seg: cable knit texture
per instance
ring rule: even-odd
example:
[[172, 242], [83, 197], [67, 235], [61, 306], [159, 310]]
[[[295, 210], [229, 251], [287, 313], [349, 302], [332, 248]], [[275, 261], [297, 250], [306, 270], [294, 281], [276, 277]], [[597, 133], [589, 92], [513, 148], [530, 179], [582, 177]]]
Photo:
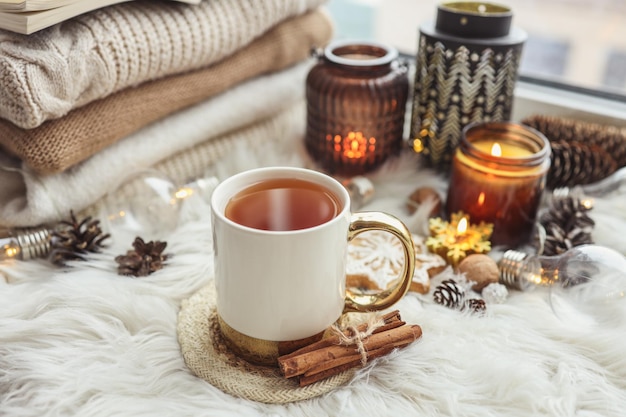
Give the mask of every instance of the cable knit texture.
[[[307, 60], [287, 69], [243, 82], [225, 92], [149, 125], [120, 141], [104, 149], [71, 169], [52, 175], [39, 175], [17, 161], [9, 161], [4, 153], [0, 153], [0, 226], [32, 226], [65, 218], [70, 209], [79, 212], [100, 199], [126, 178], [130, 173], [151, 167], [178, 153], [211, 139], [216, 138], [274, 116], [304, 100], [305, 80], [313, 61]], [[304, 125], [305, 115], [300, 113], [300, 125]], [[260, 143], [274, 138], [258, 137]]]
[[324, 46], [332, 37], [332, 27], [327, 14], [317, 10], [284, 21], [234, 54], [208, 67], [147, 82], [137, 87], [130, 87], [103, 99], [88, 104], [72, 111], [62, 118], [49, 121], [34, 129], [22, 129], [9, 122], [0, 120], [0, 143], [12, 152], [37, 173], [49, 174], [63, 171], [145, 126], [176, 111], [220, 93], [237, 84], [258, 75], [279, 70], [305, 59], [313, 46]]
[[35, 128], [45, 121], [65, 116], [69, 111], [128, 87], [166, 76], [201, 68], [219, 61], [243, 47], [281, 21], [320, 6], [325, 0], [206, 0], [196, 6], [174, 2], [138, 0], [105, 8], [80, 16], [31, 35], [23, 35], [0, 30], [0, 116], [23, 128]]

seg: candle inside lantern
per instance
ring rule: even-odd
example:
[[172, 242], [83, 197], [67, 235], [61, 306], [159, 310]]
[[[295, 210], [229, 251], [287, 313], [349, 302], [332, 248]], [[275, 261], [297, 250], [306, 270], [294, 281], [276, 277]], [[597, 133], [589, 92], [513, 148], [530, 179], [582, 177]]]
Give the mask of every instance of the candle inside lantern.
[[373, 136], [368, 139], [362, 132], [355, 132], [351, 131], [344, 137], [338, 134], [333, 136], [329, 134], [327, 136], [327, 141], [334, 141], [334, 151], [342, 156], [342, 158], [355, 159], [365, 158], [368, 153], [373, 154], [376, 148], [376, 140]]
[[491, 244], [490, 239], [493, 229], [493, 225], [483, 222], [479, 224], [470, 224], [468, 215], [462, 212], [458, 212], [452, 214], [449, 222], [439, 218], [433, 218], [429, 219], [429, 225], [430, 237], [427, 238], [425, 243], [430, 252], [437, 254], [444, 258], [447, 263], [455, 267], [470, 254], [487, 254], [491, 249]]
[[322, 168], [331, 174], [346, 177], [364, 174], [378, 167], [389, 157], [401, 151], [409, 86], [408, 69], [398, 58], [398, 51], [392, 47], [368, 42], [335, 41], [326, 47], [318, 62], [308, 74], [306, 84], [307, 112], [307, 124], [305, 143], [307, 151]]
[[538, 207], [545, 184], [545, 178], [550, 162], [550, 146], [546, 138], [540, 133], [528, 127], [507, 122], [471, 124], [464, 129], [461, 143], [454, 156], [446, 204], [446, 213], [452, 213], [460, 210], [470, 215], [475, 221], [493, 223], [494, 227], [491, 244], [515, 247], [527, 242], [533, 230]]

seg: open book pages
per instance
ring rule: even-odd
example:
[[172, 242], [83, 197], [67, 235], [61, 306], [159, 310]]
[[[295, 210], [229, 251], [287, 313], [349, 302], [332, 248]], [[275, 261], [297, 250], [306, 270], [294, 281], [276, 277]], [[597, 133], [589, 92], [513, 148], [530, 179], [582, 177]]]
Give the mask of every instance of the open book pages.
[[[45, 28], [85, 13], [104, 7], [132, 0], [0, 0], [0, 29], [3, 29], [24, 34], [30, 34]], [[202, 0], [162, 0], [165, 1], [174, 1], [192, 4], [199, 4]]]
[[[20, 12], [35, 11], [47, 10], [55, 8], [67, 6], [74, 3], [88, 3], [100, 6], [102, 2], [101, 0], [92, 1], [94, 0], [0, 0], [0, 11]], [[172, 0], [192, 4], [198, 4], [202, 0]], [[111, 4], [105, 0], [106, 5]]]

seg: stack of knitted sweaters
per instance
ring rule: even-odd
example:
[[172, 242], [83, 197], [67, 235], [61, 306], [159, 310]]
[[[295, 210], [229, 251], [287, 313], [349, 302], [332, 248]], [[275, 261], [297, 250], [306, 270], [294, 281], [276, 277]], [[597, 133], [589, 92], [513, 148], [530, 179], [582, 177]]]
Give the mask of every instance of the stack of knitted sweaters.
[[332, 24], [322, 9], [324, 0], [206, 0], [197, 6], [173, 2], [139, 0], [104, 8], [30, 35], [0, 31], [0, 226], [31, 226], [66, 218], [70, 210], [82, 211], [97, 203], [134, 172], [153, 167], [165, 173], [174, 181], [181, 184], [202, 176], [213, 162], [238, 144], [259, 148], [276, 141], [300, 140], [305, 128], [304, 86], [311, 61], [310, 48], [324, 46], [332, 38]]

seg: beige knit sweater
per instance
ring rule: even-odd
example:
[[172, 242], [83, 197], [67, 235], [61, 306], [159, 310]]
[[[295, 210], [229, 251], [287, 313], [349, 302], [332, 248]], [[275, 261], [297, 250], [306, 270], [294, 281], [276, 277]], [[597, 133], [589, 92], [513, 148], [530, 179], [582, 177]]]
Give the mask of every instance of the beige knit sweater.
[[177, 111], [221, 93], [252, 77], [281, 70], [305, 59], [310, 55], [311, 48], [325, 46], [332, 36], [332, 26], [325, 13], [315, 10], [303, 15], [285, 20], [235, 53], [208, 67], [162, 78], [120, 91], [71, 111], [61, 118], [49, 121], [34, 129], [22, 129], [9, 122], [0, 119], [0, 144], [17, 156], [34, 171], [41, 174], [50, 174], [66, 170], [96, 153], [142, 128]]
[[[79, 212], [100, 199], [133, 172], [140, 171], [161, 163], [170, 157], [209, 140], [221, 137], [274, 116], [304, 101], [305, 80], [314, 60], [306, 60], [284, 70], [253, 78], [204, 101], [180, 111], [149, 125], [99, 152], [71, 169], [53, 175], [39, 175], [17, 161], [8, 159], [5, 153], [0, 152], [0, 226], [32, 226], [66, 218], [70, 209]], [[298, 112], [297, 126], [304, 126], [306, 118], [304, 112]], [[260, 136], [256, 140], [261, 144], [270, 139]], [[284, 135], [289, 129], [288, 125], [284, 125]]]
[[0, 117], [8, 120], [23, 128], [35, 128], [47, 120], [59, 118], [74, 109], [128, 87], [166, 76], [204, 67], [219, 61], [252, 41], [280, 21], [320, 6], [326, 0], [205, 0], [198, 6], [165, 1], [146, 1], [138, 0], [101, 9], [27, 36], [0, 30]]

